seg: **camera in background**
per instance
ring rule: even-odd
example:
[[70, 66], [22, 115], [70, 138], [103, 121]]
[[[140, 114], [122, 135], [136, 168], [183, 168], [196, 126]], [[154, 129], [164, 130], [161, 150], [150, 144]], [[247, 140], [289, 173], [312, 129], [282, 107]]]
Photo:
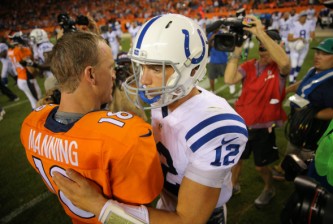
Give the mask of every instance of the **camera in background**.
[[280, 216], [281, 223], [300, 224], [329, 224], [333, 223], [333, 215], [332, 211], [333, 205], [333, 195], [326, 190], [326, 189], [322, 187], [315, 181], [309, 177], [305, 176], [297, 176], [294, 182], [295, 186], [295, 190], [291, 196], [290, 196], [281, 213]]
[[64, 33], [70, 32], [74, 32], [77, 30], [76, 25], [89, 25], [89, 21], [87, 17], [83, 15], [80, 15], [74, 20], [73, 21], [67, 13], [62, 13], [57, 16], [58, 23], [62, 28], [64, 31]]
[[245, 27], [251, 27], [251, 19], [245, 17], [246, 13], [244, 7], [236, 11], [236, 17], [230, 17], [223, 19], [221, 19], [213, 23], [209, 26], [207, 26], [206, 31], [207, 34], [214, 31], [218, 30], [223, 27], [228, 32], [217, 34], [214, 39], [214, 48], [220, 51], [230, 52], [234, 51], [235, 46], [241, 47], [245, 40], [251, 37], [251, 33], [242, 29]]

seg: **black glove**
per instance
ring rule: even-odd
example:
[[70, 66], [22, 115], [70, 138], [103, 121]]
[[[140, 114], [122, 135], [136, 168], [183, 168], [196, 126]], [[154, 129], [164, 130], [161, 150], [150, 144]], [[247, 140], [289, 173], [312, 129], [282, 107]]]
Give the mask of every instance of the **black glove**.
[[37, 68], [39, 66], [31, 60], [29, 59], [27, 59], [25, 60], [20, 61], [20, 64], [24, 67], [28, 66]]

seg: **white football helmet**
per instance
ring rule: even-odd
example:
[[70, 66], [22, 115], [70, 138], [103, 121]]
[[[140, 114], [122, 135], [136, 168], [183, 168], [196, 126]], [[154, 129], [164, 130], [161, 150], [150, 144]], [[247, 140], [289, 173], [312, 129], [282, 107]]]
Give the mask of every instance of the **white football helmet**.
[[[188, 17], [176, 14], [165, 14], [167, 15], [157, 16], [144, 23], [136, 36], [132, 48], [129, 52], [129, 56], [132, 61], [134, 75], [128, 78], [123, 85], [128, 98], [137, 106], [143, 109], [151, 109], [166, 106], [187, 95], [193, 88], [205, 75], [208, 55], [208, 42], [205, 33], [197, 23]], [[163, 69], [162, 87], [154, 87], [142, 86], [141, 80], [143, 64], [148, 64], [161, 65]], [[165, 66], [172, 66], [175, 72], [166, 80]], [[144, 103], [151, 106], [144, 106]]]
[[45, 43], [43, 42], [48, 42], [49, 40], [48, 36], [45, 30], [37, 28], [35, 29], [33, 29], [30, 33], [30, 37], [29, 35], [30, 39], [34, 42], [32, 43], [38, 44]]

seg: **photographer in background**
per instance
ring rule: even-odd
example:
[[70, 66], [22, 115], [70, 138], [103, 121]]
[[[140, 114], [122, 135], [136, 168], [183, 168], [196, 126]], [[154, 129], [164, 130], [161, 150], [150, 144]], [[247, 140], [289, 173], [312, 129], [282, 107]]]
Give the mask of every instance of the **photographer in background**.
[[146, 121], [148, 120], [146, 115], [144, 111], [136, 107], [133, 103], [129, 101], [123, 88], [122, 83], [125, 82], [126, 78], [133, 75], [131, 60], [126, 52], [121, 52], [117, 55], [115, 71], [116, 69], [116, 76], [115, 83], [113, 86], [113, 99], [110, 105], [110, 111], [114, 112], [123, 111], [134, 113], [142, 118]]
[[273, 30], [265, 31], [264, 27], [259, 19], [254, 16], [250, 15], [244, 18], [253, 20], [249, 22], [250, 27], [244, 27], [243, 29], [255, 35], [259, 43], [258, 54], [260, 59], [251, 59], [238, 66], [238, 63], [241, 56], [242, 47], [236, 46], [233, 54], [228, 61], [224, 79], [226, 84], [235, 84], [241, 82], [243, 86], [241, 95], [235, 104], [235, 109], [244, 119], [249, 130], [249, 140], [243, 153], [241, 159], [233, 169], [233, 174], [234, 194], [240, 193], [240, 186], [238, 181], [242, 165], [242, 159], [248, 159], [252, 150], [253, 152], [255, 165], [264, 182], [264, 189], [254, 202], [256, 206], [263, 206], [268, 204], [275, 195], [275, 189], [272, 183], [272, 176], [271, 171], [268, 165], [278, 160], [278, 152], [275, 140], [274, 127], [281, 126], [286, 119], [286, 115], [282, 107], [282, 102], [285, 95], [285, 90], [286, 78], [290, 71], [290, 64], [288, 56], [280, 44], [281, 39], [277, 31]]
[[[207, 65], [207, 70], [210, 83], [210, 88], [213, 93], [215, 93], [215, 80], [219, 77], [223, 77], [225, 72], [226, 66], [228, 60], [228, 56], [227, 52], [217, 50], [214, 46], [214, 40], [216, 35], [221, 33], [224, 32], [220, 29], [218, 29], [212, 32], [211, 32], [207, 35], [209, 47], [210, 47], [209, 54], [209, 62]], [[235, 86], [230, 84], [229, 89], [230, 89], [230, 93], [234, 93], [235, 91]]]
[[66, 13], [60, 13], [57, 18], [59, 26], [60, 26], [60, 30], [57, 31], [57, 40], [63, 36], [63, 34], [76, 31], [79, 30], [89, 31], [100, 35], [100, 31], [95, 20], [91, 17], [90, 12], [89, 14], [88, 12], [86, 16], [82, 15], [76, 16], [78, 17], [74, 20]]
[[[288, 131], [289, 142], [287, 147], [286, 154], [294, 154], [298, 156], [304, 161], [312, 158], [315, 151], [316, 151], [316, 158], [318, 157], [317, 144], [318, 139], [322, 136], [329, 123], [333, 118], [333, 94], [332, 90], [333, 86], [333, 38], [327, 38], [315, 47], [314, 64], [309, 70], [302, 80], [288, 87], [286, 91], [288, 92], [295, 92], [295, 94], [289, 98], [291, 102], [292, 115], [290, 117], [290, 123]], [[332, 147], [325, 149], [325, 156], [320, 152], [319, 157], [324, 160], [319, 161], [327, 164], [331, 150], [333, 152]], [[316, 176], [315, 170], [311, 171], [311, 173]], [[309, 127], [306, 129], [300, 127], [302, 127]]]
[[[312, 159], [318, 146], [317, 143], [326, 129], [331, 119], [333, 119], [333, 94], [332, 90], [333, 86], [333, 38], [327, 38], [314, 48], [315, 50], [313, 67], [309, 69], [303, 80], [297, 82], [286, 89], [286, 94], [293, 92], [296, 93], [290, 97], [289, 96], [291, 111], [291, 113], [288, 120], [289, 122], [286, 129], [288, 141], [287, 148], [285, 153], [286, 155], [291, 154], [297, 155], [302, 161], [308, 161]], [[273, 172], [273, 179], [283, 179], [284, 175], [283, 170], [279, 167], [275, 165]]]

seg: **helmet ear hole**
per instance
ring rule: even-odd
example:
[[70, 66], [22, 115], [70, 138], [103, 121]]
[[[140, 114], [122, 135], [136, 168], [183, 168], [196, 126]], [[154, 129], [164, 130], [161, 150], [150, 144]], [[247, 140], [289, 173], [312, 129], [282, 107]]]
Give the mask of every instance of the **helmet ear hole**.
[[196, 66], [196, 67], [192, 69], [190, 76], [193, 77], [199, 68], [199, 66]]

